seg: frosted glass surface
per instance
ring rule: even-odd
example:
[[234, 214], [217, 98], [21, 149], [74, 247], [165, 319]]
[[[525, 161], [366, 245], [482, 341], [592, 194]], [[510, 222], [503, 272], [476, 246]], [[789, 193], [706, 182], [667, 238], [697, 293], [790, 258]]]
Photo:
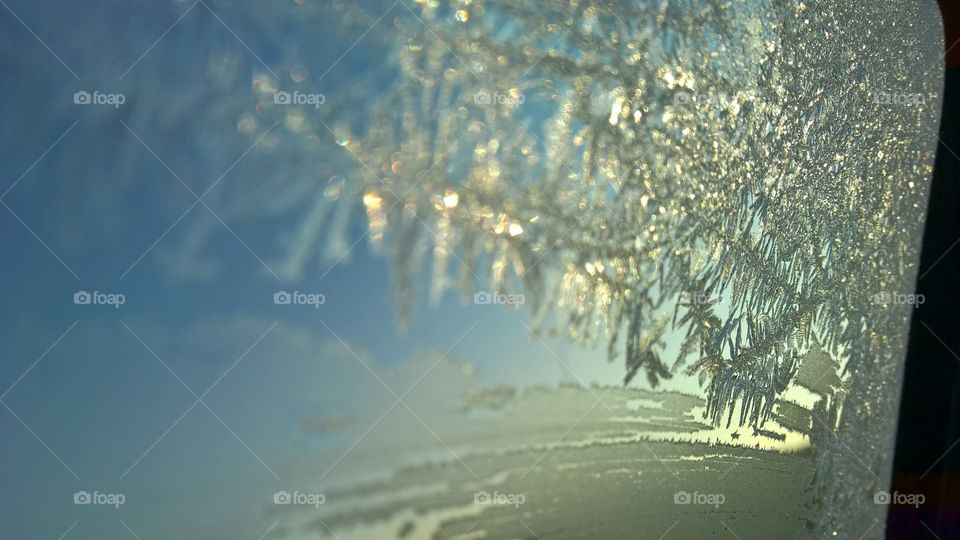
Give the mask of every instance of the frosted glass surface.
[[903, 363], [919, 252], [940, 109], [943, 41], [937, 6], [928, 2], [780, 2], [418, 1], [157, 2], [147, 7], [8, 0], [0, 14], [2, 189], [0, 371], [0, 537], [7, 538], [703, 538], [882, 538]]

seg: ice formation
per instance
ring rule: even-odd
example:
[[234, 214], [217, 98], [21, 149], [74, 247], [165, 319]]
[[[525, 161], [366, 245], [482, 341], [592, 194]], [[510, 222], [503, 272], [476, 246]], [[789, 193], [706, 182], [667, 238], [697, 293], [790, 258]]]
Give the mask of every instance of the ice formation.
[[[266, 126], [280, 121], [278, 151], [307, 155], [329, 182], [316, 197], [316, 186], [289, 189], [271, 204], [301, 202], [304, 191], [314, 193], [309, 213], [291, 242], [281, 267], [290, 274], [302, 273], [323, 244], [331, 261], [349, 251], [345, 231], [349, 212], [362, 205], [368, 226], [367, 240], [393, 260], [395, 303], [401, 322], [413, 315], [419, 273], [431, 265], [430, 298], [454, 286], [467, 301], [479, 289], [524, 295], [540, 329], [557, 330], [580, 342], [607, 341], [611, 358], [623, 356], [626, 384], [640, 373], [652, 387], [680, 370], [699, 376], [706, 393], [706, 418], [712, 423], [762, 429], [790, 384], [801, 384], [820, 397], [811, 413], [818, 466], [813, 488], [820, 506], [816, 535], [864, 531], [884, 511], [869, 498], [887, 479], [910, 306], [879, 303], [877, 295], [912, 292], [939, 108], [941, 42], [935, 6], [919, 2], [656, 1], [421, 1], [402, 10], [378, 32], [386, 61], [329, 96], [320, 116], [273, 104], [278, 88], [266, 74], [254, 78], [259, 114], [241, 120]], [[365, 11], [351, 3], [334, 2], [335, 11], [361, 29], [376, 22], [381, 6]], [[681, 340], [678, 357], [664, 355], [668, 340]]]

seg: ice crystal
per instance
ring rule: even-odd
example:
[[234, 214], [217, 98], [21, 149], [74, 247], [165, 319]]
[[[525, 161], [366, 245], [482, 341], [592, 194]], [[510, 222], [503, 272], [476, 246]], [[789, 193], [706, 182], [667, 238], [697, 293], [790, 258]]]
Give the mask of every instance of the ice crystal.
[[[831, 460], [821, 460], [820, 475], [844, 475], [864, 489], [864, 478], [842, 470], [850, 455], [881, 474], [889, 430], [871, 436], [855, 426], [865, 416], [892, 419], [896, 401], [888, 382], [898, 378], [908, 313], [902, 306], [877, 305], [876, 292], [910, 290], [918, 253], [918, 234], [932, 154], [929, 131], [937, 115], [936, 77], [911, 84], [918, 67], [903, 52], [919, 48], [931, 60], [937, 45], [915, 29], [936, 28], [927, 9], [913, 30], [914, 4], [751, 2], [454, 1], [424, 0], [393, 21], [384, 51], [396, 73], [370, 103], [310, 124], [295, 126], [322, 142], [327, 163], [354, 162], [337, 205], [364, 204], [372, 246], [392, 251], [396, 304], [401, 321], [412, 316], [416, 275], [432, 263], [431, 298], [455, 285], [466, 300], [479, 288], [525, 294], [539, 328], [558, 328], [582, 344], [606, 339], [612, 357], [624, 355], [626, 384], [641, 372], [652, 387], [679, 370], [701, 376], [710, 422], [761, 427], [795, 378], [814, 349], [831, 359], [818, 374], [836, 382], [815, 406], [813, 440]], [[877, 92], [920, 92], [925, 106], [892, 108], [871, 97]], [[333, 201], [318, 202], [310, 227], [321, 227]], [[682, 339], [678, 358], [664, 358], [665, 341], [677, 335]], [[359, 86], [345, 92], [340, 103], [357, 103]], [[851, 383], [841, 390], [835, 368], [839, 363]], [[288, 258], [292, 272], [304, 265], [303, 253]], [[300, 239], [316, 238], [305, 228]]]
[[[461, 290], [466, 297], [488, 280], [498, 292], [509, 289], [512, 276], [535, 306], [561, 307], [562, 328], [583, 342], [603, 337], [626, 353], [626, 383], [642, 371], [652, 386], [672, 372], [659, 350], [667, 330], [659, 311], [673, 310], [672, 325], [685, 331], [678, 368], [692, 352], [698, 358], [685, 369], [707, 375], [713, 415], [738, 398], [754, 423], [769, 414], [769, 404], [797, 372], [797, 350], [820, 344], [832, 354], [847, 357], [848, 371], [883, 350], [882, 341], [862, 329], [877, 325], [878, 317], [903, 315], [876, 309], [868, 292], [902, 288], [902, 272], [914, 264], [916, 245], [902, 241], [922, 214], [914, 194], [892, 171], [924, 161], [918, 150], [898, 142], [915, 136], [913, 113], [884, 109], [869, 100], [871, 88], [899, 85], [897, 66], [866, 79], [865, 64], [873, 56], [893, 53], [898, 45], [868, 37], [869, 56], [846, 37], [859, 9], [834, 6], [827, 10], [760, 2], [643, 3], [630, 8], [598, 2], [487, 2], [442, 4], [427, 1], [394, 29], [402, 46], [391, 51], [400, 74], [369, 108], [368, 127], [353, 134], [348, 124], [313, 126], [320, 138], [330, 138], [357, 163], [348, 183], [362, 196], [374, 245], [392, 235], [399, 310], [404, 318], [412, 312], [412, 280], [428, 256], [433, 262], [434, 297], [450, 283], [449, 266], [459, 266]], [[796, 47], [815, 31], [834, 47]], [[678, 304], [680, 295], [723, 300]], [[872, 118], [881, 113], [893, 119], [885, 130]], [[848, 129], [854, 118], [863, 122], [855, 132]]]

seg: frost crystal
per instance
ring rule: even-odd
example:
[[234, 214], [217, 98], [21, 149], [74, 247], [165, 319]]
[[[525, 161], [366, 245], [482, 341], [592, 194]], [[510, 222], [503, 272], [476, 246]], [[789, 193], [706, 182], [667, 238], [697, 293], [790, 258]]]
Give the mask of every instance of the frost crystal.
[[[624, 355], [626, 384], [640, 373], [653, 387], [679, 370], [698, 376], [707, 393], [706, 415], [713, 424], [762, 428], [791, 382], [818, 394], [811, 437], [819, 452], [818, 485], [831, 518], [817, 524], [827, 533], [841, 526], [863, 531], [878, 513], [867, 496], [887, 474], [909, 307], [877, 304], [876, 293], [912, 291], [939, 103], [938, 26], [931, 7], [908, 2], [715, 2], [485, 1], [441, 3], [429, 0], [395, 22], [386, 49], [396, 73], [372, 104], [312, 125], [309, 118], [288, 127], [289, 136], [311, 133], [322, 141], [327, 163], [354, 162], [340, 197], [319, 201], [297, 238], [312, 242], [329, 221], [342, 235], [345, 207], [362, 200], [369, 226], [369, 241], [394, 259], [396, 304], [401, 321], [412, 315], [416, 277], [431, 263], [431, 298], [456, 285], [467, 300], [479, 289], [525, 294], [539, 329], [558, 329], [583, 344], [606, 339], [611, 358]], [[890, 106], [878, 93], [915, 94], [924, 98], [911, 107]], [[287, 265], [295, 273], [306, 263], [306, 253], [292, 252]], [[680, 340], [678, 357], [664, 357], [668, 340]]]

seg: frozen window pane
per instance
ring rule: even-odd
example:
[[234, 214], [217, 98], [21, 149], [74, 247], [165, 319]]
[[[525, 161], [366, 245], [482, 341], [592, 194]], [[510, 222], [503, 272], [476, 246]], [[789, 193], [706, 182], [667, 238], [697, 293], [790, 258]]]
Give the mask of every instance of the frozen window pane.
[[[469, 393], [467, 410], [491, 413], [441, 435], [462, 449], [448, 465], [410, 469], [384, 484], [369, 484], [361, 494], [396, 493], [393, 502], [378, 501], [334, 516], [346, 526], [388, 527], [450, 536], [615, 537], [637, 532], [695, 537], [727, 530], [742, 537], [879, 535], [884, 525], [883, 491], [888, 481], [897, 402], [919, 245], [939, 109], [941, 39], [938, 17], [932, 5], [750, 3], [617, 5], [489, 2], [452, 8], [424, 4], [396, 50], [401, 74], [374, 106], [369, 126], [336, 135], [364, 167], [358, 174], [374, 243], [393, 251], [400, 315], [409, 316], [420, 271], [432, 262], [431, 293], [436, 298], [458, 282], [447, 271], [458, 269], [460, 290], [469, 301], [479, 283], [490, 282], [476, 304], [521, 297], [537, 316], [533, 333], [554, 328], [580, 344], [608, 343], [611, 358], [625, 362], [625, 389], [582, 386], [550, 390], [498, 388]], [[476, 495], [524, 499], [523, 505], [495, 504], [480, 510], [467, 499]]]
[[[149, 31], [105, 48], [71, 21], [97, 23], [94, 12], [58, 19], [21, 3], [8, 8], [0, 45], [30, 43], [27, 53], [13, 55], [0, 98], [70, 91], [50, 104], [12, 112], [0, 145], [13, 165], [2, 198], [10, 221], [3, 237], [12, 251], [2, 315], [19, 322], [1, 330], [4, 355], [18, 360], [2, 367], [0, 434], [11, 443], [4, 477], [28, 495], [0, 508], [0, 536], [153, 537], [380, 538], [876, 538], [882, 536], [901, 376], [922, 229], [940, 109], [942, 32], [935, 5], [917, 2], [633, 2], [528, 0], [357, 2], [326, 1], [238, 6], [208, 2], [119, 15]], [[93, 505], [113, 504], [120, 518], [85, 512]]]

